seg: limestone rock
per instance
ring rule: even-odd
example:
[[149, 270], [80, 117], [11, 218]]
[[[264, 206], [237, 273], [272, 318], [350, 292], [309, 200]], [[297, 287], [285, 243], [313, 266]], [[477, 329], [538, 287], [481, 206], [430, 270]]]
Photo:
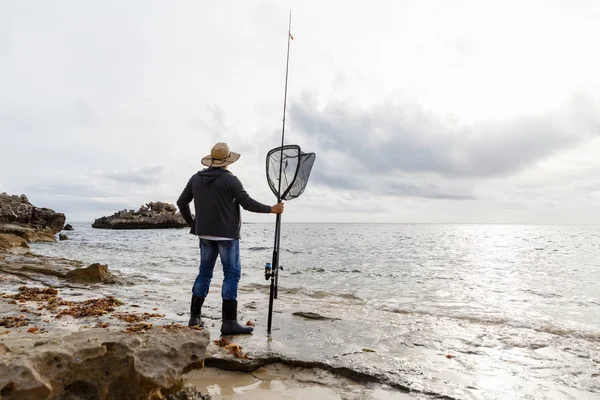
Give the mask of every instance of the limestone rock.
[[64, 336], [57, 334], [50, 334], [36, 341], [27, 336], [3, 339], [0, 363], [0, 397], [7, 400], [70, 399], [130, 399], [134, 400], [161, 399], [179, 392], [183, 385], [183, 374], [203, 367], [209, 336], [208, 331], [191, 329], [186, 327], [176, 331], [158, 327], [142, 333], [135, 334], [99, 329], [84, 330]]
[[41, 241], [48, 242], [52, 242], [56, 241], [53, 233], [50, 233], [46, 231], [40, 231], [33, 228], [14, 224], [4, 224], [0, 223], [0, 234], [8, 234], [20, 237], [24, 239], [28, 242], [36, 242]]
[[95, 263], [87, 267], [73, 269], [66, 273], [66, 281], [89, 284], [96, 283], [123, 283], [120, 279], [108, 271], [108, 266]]
[[[54, 235], [63, 229], [65, 221], [65, 214], [59, 213], [47, 208], [39, 208], [34, 206], [30, 203], [25, 195], [18, 196], [2, 193], [0, 196], [0, 226], [8, 224], [8, 228], [0, 229], [0, 233], [11, 233], [16, 234], [30, 241], [39, 240], [49, 240], [54, 241]], [[18, 227], [30, 228], [35, 234], [28, 230], [19, 230]], [[5, 232], [11, 229], [16, 232]]]
[[96, 219], [92, 225], [93, 228], [112, 229], [154, 229], [177, 228], [182, 228], [188, 225], [178, 211], [176, 206], [168, 203], [158, 202], [151, 202], [141, 206], [138, 211], [130, 210], [121, 210], [110, 216]]
[[191, 386], [186, 386], [180, 391], [174, 394], [166, 396], [166, 400], [211, 400], [211, 396], [207, 394], [203, 394], [196, 389], [195, 387]]
[[5, 252], [9, 252], [17, 254], [21, 254], [25, 253], [29, 250], [29, 246], [24, 238], [11, 234], [0, 233], [0, 253]]
[[12, 250], [10, 253], [0, 254], [0, 276], [11, 277], [41, 283], [47, 286], [56, 287], [61, 287], [65, 285], [65, 281], [73, 283], [77, 283], [94, 284], [98, 283], [121, 284], [129, 285], [131, 282], [116, 276], [107, 270], [107, 265], [94, 264], [86, 268], [81, 261], [62, 258], [39, 255], [28, 252], [19, 255]]

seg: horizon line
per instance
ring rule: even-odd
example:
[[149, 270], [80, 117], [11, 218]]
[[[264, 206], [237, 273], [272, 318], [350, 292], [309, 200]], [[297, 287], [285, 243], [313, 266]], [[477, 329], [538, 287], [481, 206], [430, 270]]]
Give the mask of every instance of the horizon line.
[[[537, 225], [546, 226], [600, 226], [600, 223], [539, 223], [517, 222], [362, 222], [340, 221], [286, 221], [287, 224], [352, 224], [357, 225], [361, 224], [380, 225], [528, 225], [533, 226]], [[256, 221], [243, 221], [242, 224], [271, 224], [274, 222]], [[66, 222], [69, 223], [76, 223], [80, 224], [87, 223], [91, 224], [95, 221], [81, 221]]]

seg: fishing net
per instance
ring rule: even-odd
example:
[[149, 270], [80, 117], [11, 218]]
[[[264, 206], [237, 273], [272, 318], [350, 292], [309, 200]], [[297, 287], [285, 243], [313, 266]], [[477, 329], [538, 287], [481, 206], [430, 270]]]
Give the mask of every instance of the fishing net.
[[[281, 188], [281, 200], [290, 200], [299, 197], [305, 189], [316, 157], [315, 153], [303, 153], [298, 145], [287, 145], [273, 149], [268, 152], [266, 160], [267, 179], [272, 192], [277, 196], [279, 193], [279, 188]], [[281, 179], [281, 187], [279, 185]]]

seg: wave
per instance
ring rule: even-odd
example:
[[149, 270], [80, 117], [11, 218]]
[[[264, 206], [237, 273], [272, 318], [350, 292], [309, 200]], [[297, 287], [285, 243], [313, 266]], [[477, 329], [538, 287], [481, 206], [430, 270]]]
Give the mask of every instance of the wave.
[[[250, 251], [272, 251], [273, 249], [272, 247], [254, 246], [256, 247], [251, 247], [246, 250]], [[311, 252], [297, 251], [280, 248], [280, 251], [285, 251], [292, 254], [312, 254]]]
[[575, 338], [582, 339], [594, 342], [600, 342], [600, 332], [595, 332], [555, 326], [549, 325], [526, 325], [521, 322], [518, 322], [505, 317], [488, 316], [454, 315], [437, 313], [432, 311], [423, 310], [405, 309], [397, 307], [391, 308], [385, 307], [376, 307], [381, 311], [385, 311], [405, 315], [423, 315], [469, 322], [477, 324], [504, 326], [515, 328], [533, 330], [537, 332], [544, 333], [567, 338]]
[[541, 326], [533, 327], [532, 329], [538, 332], [550, 334], [563, 337], [577, 338], [586, 340], [594, 342], [600, 342], [600, 333], [580, 330], [568, 328], [564, 328], [548, 325], [543, 325]]
[[526, 293], [545, 298], [560, 298], [563, 296], [562, 295], [554, 293], [548, 292], [542, 292], [537, 290], [531, 289], [526, 289], [528, 290], [523, 290], [524, 293]]
[[[330, 298], [332, 297], [358, 301], [363, 302], [364, 300], [358, 296], [351, 293], [338, 293], [319, 290], [312, 291], [305, 288], [300, 288], [296, 287], [288, 288], [279, 286], [278, 290], [280, 293], [291, 294], [298, 294], [317, 299]], [[266, 292], [270, 290], [270, 285], [257, 283], [250, 283], [244, 286], [245, 289], [252, 289], [261, 291]]]

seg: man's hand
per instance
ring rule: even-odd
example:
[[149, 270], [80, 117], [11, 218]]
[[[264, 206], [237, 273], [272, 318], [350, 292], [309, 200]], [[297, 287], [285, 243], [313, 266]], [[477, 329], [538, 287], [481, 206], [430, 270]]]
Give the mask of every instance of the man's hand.
[[282, 202], [279, 203], [271, 207], [271, 213], [279, 214], [283, 213], [284, 209], [284, 203]]

